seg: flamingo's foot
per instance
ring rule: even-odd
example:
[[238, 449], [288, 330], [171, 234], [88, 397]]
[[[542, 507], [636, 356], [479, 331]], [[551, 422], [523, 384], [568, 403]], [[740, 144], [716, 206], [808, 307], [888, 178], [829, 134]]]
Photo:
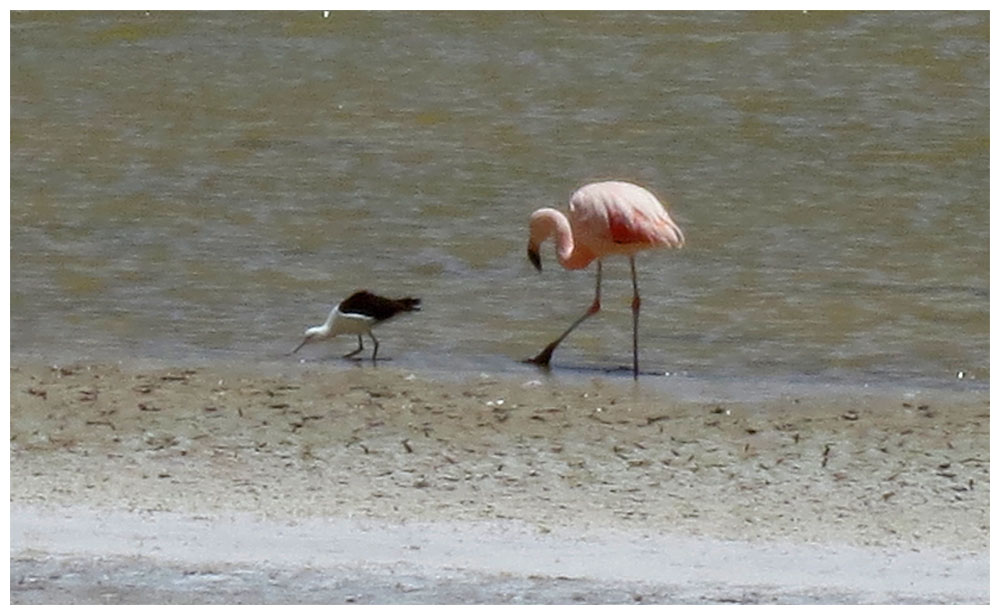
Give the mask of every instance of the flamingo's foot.
[[535, 357], [523, 360], [522, 362], [537, 365], [541, 367], [549, 367], [552, 355], [555, 349], [555, 345], [549, 345], [537, 355]]

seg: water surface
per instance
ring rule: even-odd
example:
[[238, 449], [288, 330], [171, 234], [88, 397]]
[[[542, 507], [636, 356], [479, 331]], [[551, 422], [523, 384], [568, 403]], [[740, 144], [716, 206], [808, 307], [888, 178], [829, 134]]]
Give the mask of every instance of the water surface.
[[[535, 353], [590, 304], [594, 272], [563, 272], [546, 248], [542, 275], [525, 260], [526, 218], [538, 206], [563, 206], [573, 189], [591, 180], [622, 177], [646, 185], [667, 202], [689, 240], [684, 251], [646, 253], [639, 258], [643, 367], [702, 378], [986, 387], [989, 379], [989, 13], [330, 13], [24, 13], [11, 15], [11, 353], [56, 359], [153, 357], [169, 360], [273, 360], [294, 347], [306, 326], [320, 323], [331, 305], [357, 288], [424, 298], [424, 312], [380, 329], [381, 351], [398, 365], [464, 371], [503, 368]], [[628, 264], [612, 260], [605, 265], [604, 312], [573, 334], [556, 355], [556, 366], [615, 367], [631, 360]], [[356, 342], [344, 339], [302, 351], [311, 360], [347, 353]]]

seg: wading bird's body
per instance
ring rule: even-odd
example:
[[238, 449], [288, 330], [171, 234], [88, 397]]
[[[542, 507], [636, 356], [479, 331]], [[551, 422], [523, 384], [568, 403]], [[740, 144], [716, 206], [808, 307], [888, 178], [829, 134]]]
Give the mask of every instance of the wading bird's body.
[[363, 350], [362, 334], [367, 333], [374, 343], [372, 360], [376, 360], [379, 344], [372, 332], [372, 328], [402, 312], [419, 311], [420, 299], [415, 298], [389, 299], [364, 290], [356, 292], [333, 308], [323, 324], [306, 330], [304, 339], [292, 352], [293, 354], [307, 344], [327, 339], [344, 334], [358, 335], [358, 348], [343, 356], [352, 357]]
[[576, 191], [570, 199], [568, 216], [553, 208], [541, 208], [531, 215], [528, 257], [537, 269], [541, 271], [540, 244], [550, 237], [554, 238], [558, 262], [566, 269], [582, 269], [597, 259], [596, 291], [593, 303], [566, 331], [528, 362], [547, 366], [555, 349], [570, 332], [586, 319], [600, 310], [601, 258], [612, 255], [628, 256], [630, 262], [633, 286], [633, 376], [638, 378], [638, 316], [641, 302], [636, 277], [635, 254], [643, 250], [659, 248], [681, 248], [684, 243], [683, 233], [657, 198], [646, 189], [628, 182], [610, 181], [585, 185]]

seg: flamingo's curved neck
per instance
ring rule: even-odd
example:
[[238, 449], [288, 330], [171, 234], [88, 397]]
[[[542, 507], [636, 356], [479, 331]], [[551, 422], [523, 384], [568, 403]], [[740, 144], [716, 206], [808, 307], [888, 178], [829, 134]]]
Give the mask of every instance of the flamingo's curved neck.
[[538, 246], [547, 239], [554, 236], [557, 259], [564, 268], [571, 269], [581, 269], [587, 266], [595, 257], [590, 251], [575, 242], [571, 226], [566, 216], [560, 211], [550, 208], [538, 209], [532, 216], [530, 224], [530, 240], [533, 245]]

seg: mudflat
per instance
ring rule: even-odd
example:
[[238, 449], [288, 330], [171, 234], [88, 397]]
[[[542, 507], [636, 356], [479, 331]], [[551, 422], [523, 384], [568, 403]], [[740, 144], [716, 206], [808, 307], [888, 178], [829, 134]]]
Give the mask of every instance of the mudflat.
[[[617, 602], [621, 601], [690, 602], [887, 601], [988, 602], [989, 403], [988, 392], [891, 392], [860, 389], [693, 400], [625, 379], [603, 378], [573, 382], [507, 375], [446, 378], [379, 366], [294, 366], [284, 370], [251, 365], [177, 367], [97, 364], [48, 365], [15, 361], [11, 369], [11, 602], [265, 601], [270, 602]], [[248, 569], [272, 579], [309, 573], [316, 592], [283, 591], [261, 594]], [[291, 526], [302, 546], [299, 558], [274, 559], [279, 545], [259, 537]], [[896, 576], [858, 563], [898, 560], [920, 556], [919, 578]], [[407, 550], [365, 552], [401, 532], [417, 532], [424, 546]], [[317, 559], [309, 544], [351, 544], [357, 557]], [[209, 536], [227, 536], [247, 549], [186, 550], [182, 545], [210, 544]], [[191, 585], [205, 566], [229, 571], [227, 591], [219, 591], [219, 578]], [[641, 562], [643, 557], [656, 566], [578, 566], [574, 561]], [[520, 544], [523, 566], [491, 555]], [[718, 574], [682, 574], [685, 562]], [[351, 589], [342, 581], [377, 576]], [[840, 571], [823, 575], [823, 561]], [[243, 538], [225, 533], [244, 527]], [[173, 577], [189, 581], [180, 591]]]

